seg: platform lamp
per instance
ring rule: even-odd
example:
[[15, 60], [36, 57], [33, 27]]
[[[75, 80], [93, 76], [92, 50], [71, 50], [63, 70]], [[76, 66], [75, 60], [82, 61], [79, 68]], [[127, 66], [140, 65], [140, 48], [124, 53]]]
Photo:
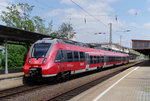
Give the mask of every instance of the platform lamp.
[[[119, 32], [123, 32], [124, 33], [132, 31], [130, 30], [125, 30], [123, 31], [117, 31]], [[120, 46], [121, 46], [122, 39], [121, 41], [122, 38], [122, 35], [120, 35]]]

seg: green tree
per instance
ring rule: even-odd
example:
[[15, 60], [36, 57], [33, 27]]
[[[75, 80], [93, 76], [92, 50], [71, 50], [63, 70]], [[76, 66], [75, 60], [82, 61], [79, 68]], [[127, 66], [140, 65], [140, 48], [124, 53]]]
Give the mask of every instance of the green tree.
[[59, 28], [58, 31], [51, 33], [51, 37], [52, 36], [60, 38], [71, 39], [73, 38], [75, 34], [74, 30], [72, 26], [72, 24], [68, 23], [62, 23]]
[[[20, 4], [13, 4], [10, 6], [6, 7], [8, 11], [2, 11], [2, 13], [1, 17], [2, 21], [6, 23], [7, 26], [20, 29], [29, 31], [42, 33], [44, 34], [51, 33], [52, 29], [52, 27], [49, 27], [50, 25], [47, 28], [44, 23], [46, 21], [44, 20], [38, 16], [33, 16], [32, 18], [31, 14], [32, 10], [33, 10], [34, 6], [30, 6], [29, 4], [25, 3], [26, 4], [22, 3], [18, 3]], [[51, 25], [52, 26], [52, 23], [50, 22]], [[46, 30], [48, 31], [45, 31]]]
[[[12, 4], [12, 5], [7, 7], [7, 11], [2, 11], [2, 14], [0, 15], [3, 22], [6, 23], [6, 26], [20, 29], [28, 31], [37, 32], [45, 34], [51, 33], [52, 29], [52, 22], [49, 23], [47, 27], [46, 26], [44, 23], [45, 21], [41, 18], [38, 16], [33, 16], [32, 18], [31, 14], [32, 10], [33, 10], [34, 6], [31, 6], [26, 3], [20, 3], [18, 4]], [[27, 53], [27, 48], [24, 48], [26, 47], [19, 45], [21, 46], [13, 45], [8, 45], [8, 65], [9, 69], [11, 67], [15, 68], [18, 67], [22, 67], [24, 64], [24, 58], [26, 57]], [[5, 58], [3, 54], [0, 54], [0, 55], [2, 58], [2, 65], [4, 68], [5, 64]]]

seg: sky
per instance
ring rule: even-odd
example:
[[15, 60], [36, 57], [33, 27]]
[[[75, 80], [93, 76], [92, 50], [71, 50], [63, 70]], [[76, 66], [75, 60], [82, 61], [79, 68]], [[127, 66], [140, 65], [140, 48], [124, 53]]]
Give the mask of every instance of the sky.
[[[62, 23], [68, 23], [72, 24], [73, 27], [75, 32], [76, 32], [75, 36], [75, 40], [80, 42], [91, 43], [100, 43], [109, 42], [110, 24], [111, 22], [112, 24], [112, 42], [120, 44], [120, 38], [121, 40], [121, 45], [125, 46], [126, 47], [131, 47], [132, 39], [145, 40], [150, 40], [150, 0], [0, 0], [0, 13], [1, 15], [1, 11], [7, 11], [6, 6], [10, 6], [12, 4], [23, 3], [27, 3], [34, 6], [34, 8], [32, 12], [32, 16], [39, 16], [44, 19], [45, 19], [46, 23], [50, 22], [51, 20], [53, 23], [53, 31], [57, 30]], [[6, 24], [1, 21], [0, 22], [1, 26]], [[100, 33], [102, 34], [97, 34]]]

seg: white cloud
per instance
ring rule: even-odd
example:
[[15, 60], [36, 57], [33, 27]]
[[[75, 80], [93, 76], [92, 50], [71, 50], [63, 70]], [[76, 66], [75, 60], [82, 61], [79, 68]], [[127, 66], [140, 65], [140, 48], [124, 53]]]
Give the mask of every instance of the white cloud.
[[150, 28], [150, 22], [148, 22], [143, 24], [141, 25], [142, 24], [132, 23], [128, 24], [133, 27], [138, 29], [142, 30], [146, 31], [144, 30], [149, 30]]
[[132, 15], [137, 15], [141, 13], [135, 9], [131, 9], [127, 11], [129, 12], [128, 13]]
[[[118, 19], [117, 23], [116, 25], [115, 17], [113, 16], [108, 16], [115, 10], [109, 5], [111, 2], [115, 2], [117, 0], [72, 0], [74, 1], [78, 4], [88, 12], [92, 15], [95, 17], [93, 17], [89, 15], [74, 4], [68, 0], [61, 0], [61, 3], [66, 4], [72, 6], [73, 4], [75, 8], [61, 9], [57, 9], [53, 10], [46, 14], [47, 17], [56, 17], [62, 22], [70, 22], [73, 26], [73, 27], [77, 33], [76, 36], [76, 40], [79, 41], [92, 43], [95, 42], [108, 42], [109, 36], [109, 25], [108, 25], [110, 22], [113, 23], [113, 30], [116, 30], [121, 27], [126, 25], [126, 23]], [[97, 33], [99, 32], [104, 32], [107, 34], [96, 35], [93, 33]], [[85, 21], [86, 18], [86, 23]], [[119, 40], [114, 40], [117, 41]]]
[[70, 13], [75, 11], [75, 9], [74, 8], [70, 8], [68, 9], [56, 9], [49, 12], [44, 15], [47, 17], [58, 16], [59, 15], [66, 14], [70, 14]]
[[73, 3], [72, 4], [71, 0], [61, 0], [61, 3], [68, 4], [68, 5], [72, 5]]
[[11, 3], [15, 1], [13, 0], [0, 0], [0, 7], [5, 7], [9, 5], [9, 3]]
[[[2, 11], [7, 11], [6, 7], [10, 5], [8, 4], [11, 3], [15, 0], [0, 0], [0, 14], [2, 14]], [[3, 23], [0, 19], [0, 24], [3, 24], [4, 26], [4, 21]]]
[[8, 5], [8, 3], [3, 0], [0, 0], [0, 12], [4, 10], [6, 10], [6, 8]]
[[0, 0], [0, 15], [2, 11], [7, 11], [6, 7], [10, 5], [8, 4], [14, 2], [14, 0]]
[[149, 6], [147, 10], [150, 11], [150, 7]]
[[150, 29], [150, 22], [146, 23], [141, 27], [145, 29]]
[[[83, 5], [83, 4], [88, 4], [88, 2], [90, 1], [90, 2], [103, 2], [103, 3], [111, 3], [111, 2], [115, 2], [119, 0], [61, 0], [61, 3], [68, 4], [68, 5], [73, 5], [73, 2], [78, 2]], [[73, 1], [73, 2], [72, 1]]]

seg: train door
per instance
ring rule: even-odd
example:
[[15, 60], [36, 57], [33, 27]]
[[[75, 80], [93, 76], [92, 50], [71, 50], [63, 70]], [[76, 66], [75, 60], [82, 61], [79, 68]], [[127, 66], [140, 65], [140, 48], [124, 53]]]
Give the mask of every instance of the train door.
[[88, 54], [89, 53], [85, 53], [86, 63], [86, 72], [89, 68], [90, 60], [89, 61], [90, 58]]
[[62, 72], [64, 71], [64, 63], [63, 65], [64, 60], [63, 51], [62, 50], [58, 50], [56, 55], [55, 62], [56, 64], [57, 62], [57, 66], [61, 73]]

